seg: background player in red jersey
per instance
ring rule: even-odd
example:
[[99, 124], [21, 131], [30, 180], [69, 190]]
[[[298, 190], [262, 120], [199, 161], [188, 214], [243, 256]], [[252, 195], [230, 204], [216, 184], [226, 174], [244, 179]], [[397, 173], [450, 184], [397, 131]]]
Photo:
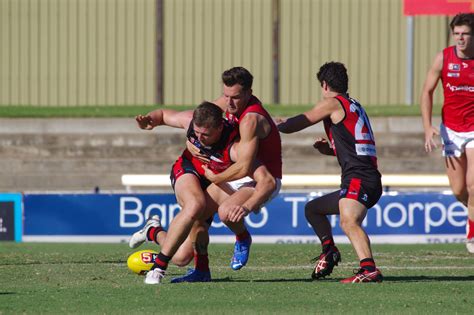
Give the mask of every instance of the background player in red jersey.
[[[277, 196], [281, 186], [282, 168], [281, 139], [275, 123], [258, 98], [254, 96], [252, 90], [253, 76], [248, 70], [242, 67], [234, 67], [222, 73], [223, 95], [213, 102], [220, 106], [226, 113], [228, 120], [238, 125], [240, 137], [238, 147], [239, 157], [237, 161], [223, 172], [216, 174], [212, 172], [206, 171], [206, 177], [212, 182], [217, 184], [241, 179], [251, 174], [252, 166], [257, 160], [265, 166], [275, 179], [275, 189], [271, 197]], [[231, 268], [238, 271], [247, 263], [252, 239], [243, 222], [244, 216], [248, 214], [250, 209], [244, 206], [244, 202], [251, 192], [248, 188], [256, 184], [252, 179], [246, 179], [231, 184], [237, 191], [219, 207], [219, 215], [221, 219], [236, 235], [236, 240], [234, 248], [234, 254], [231, 260]], [[195, 156], [199, 156], [199, 150], [188, 143], [188, 148]]]
[[367, 115], [359, 103], [347, 95], [348, 85], [348, 77], [346, 68], [342, 63], [330, 62], [323, 65], [317, 74], [317, 78], [321, 84], [322, 98], [311, 110], [283, 121], [277, 126], [282, 133], [291, 133], [299, 131], [317, 123], [323, 121], [329, 140], [318, 138], [313, 146], [321, 153], [328, 155], [336, 155], [342, 170], [342, 182], [339, 190], [308, 202], [305, 207], [305, 215], [321, 242], [323, 250], [312, 274], [313, 279], [318, 279], [330, 275], [333, 269], [341, 259], [340, 253], [334, 243], [330, 223], [326, 216], [333, 214], [340, 214], [340, 225], [352, 244], [360, 260], [360, 268], [355, 275], [341, 281], [343, 283], [366, 282], [381, 282], [383, 278], [381, 272], [376, 268], [371, 249], [369, 238], [361, 226], [369, 208], [376, 204], [382, 193], [381, 176], [377, 169], [376, 151], [374, 138]]
[[[135, 248], [148, 239], [155, 241], [159, 238], [158, 234], [162, 234], [161, 239], [161, 250], [156, 259], [153, 268], [146, 276], [145, 283], [150, 284], [156, 284], [160, 283], [165, 274], [168, 264], [180, 249], [182, 255], [189, 257], [190, 246], [188, 242], [181, 248], [196, 221], [204, 221], [212, 215], [217, 207], [232, 192], [224, 187], [220, 188], [208, 181], [204, 176], [203, 163], [190, 154], [186, 149], [173, 166], [171, 174], [172, 185], [178, 202], [182, 208], [172, 221], [165, 237], [158, 220], [150, 218], [144, 228], [133, 235], [130, 241], [130, 246]], [[140, 115], [136, 117], [139, 127], [143, 129], [150, 130], [159, 125], [166, 125], [187, 130], [188, 139], [194, 142], [198, 142], [202, 153], [210, 160], [206, 163], [211, 171], [219, 172], [228, 167], [236, 157], [234, 143], [238, 137], [237, 129], [222, 118], [223, 111], [213, 103], [204, 102], [194, 111], [177, 112], [170, 110], [156, 110], [144, 116]], [[248, 208], [252, 209], [257, 208], [268, 199], [274, 187], [267, 184], [266, 178], [273, 179], [263, 166], [258, 166], [253, 174], [256, 181], [256, 186], [251, 196], [245, 201]], [[207, 278], [201, 278], [200, 281], [209, 281], [211, 273], [207, 272]], [[263, 184], [263, 190], [259, 187]]]
[[[441, 134], [446, 170], [452, 191], [456, 198], [468, 208], [467, 238], [466, 245], [468, 251], [474, 254], [474, 39], [473, 35], [474, 27], [474, 13], [456, 15], [451, 22], [452, 35], [455, 45], [447, 48], [437, 54], [425, 80], [421, 98], [421, 109], [423, 125], [425, 133], [425, 151], [430, 152], [437, 146], [433, 136]], [[433, 93], [439, 80], [441, 79], [444, 91], [444, 100], [440, 130], [432, 126]]]

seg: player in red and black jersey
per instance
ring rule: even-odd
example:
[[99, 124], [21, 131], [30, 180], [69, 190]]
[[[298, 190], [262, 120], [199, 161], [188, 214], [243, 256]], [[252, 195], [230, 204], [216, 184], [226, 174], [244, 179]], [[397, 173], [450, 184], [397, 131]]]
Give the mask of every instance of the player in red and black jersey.
[[[148, 240], [153, 241], [161, 245], [161, 250], [156, 259], [153, 268], [146, 276], [145, 283], [150, 284], [158, 284], [164, 276], [166, 268], [171, 260], [177, 265], [187, 265], [194, 256], [198, 273], [193, 273], [193, 281], [210, 281], [210, 276], [206, 247], [203, 252], [196, 244], [192, 244], [192, 240], [198, 238], [197, 234], [204, 232], [206, 238], [208, 226], [205, 221], [217, 211], [217, 206], [225, 201], [233, 192], [228, 186], [224, 185], [219, 186], [212, 184], [204, 176], [204, 166], [208, 171], [219, 173], [229, 167], [237, 158], [238, 153], [234, 144], [238, 139], [238, 129], [223, 118], [223, 111], [213, 103], [204, 102], [193, 111], [156, 110], [144, 115], [137, 116], [136, 121], [141, 129], [150, 130], [157, 126], [162, 125], [185, 129], [189, 140], [199, 147], [201, 153], [207, 159], [201, 160], [191, 155], [186, 149], [172, 167], [171, 178], [176, 198], [182, 209], [174, 218], [166, 233], [162, 228], [158, 216], [151, 216], [141, 230], [134, 233], [129, 242], [130, 247], [135, 248]], [[246, 202], [247, 207], [251, 209], [257, 208], [267, 200], [274, 190], [273, 186], [267, 183], [273, 181], [273, 177], [263, 165], [254, 165], [253, 176], [257, 184]], [[186, 281], [186, 279], [178, 278], [176, 282]], [[193, 228], [193, 235], [189, 235]]]
[[211, 183], [204, 175], [204, 165], [214, 173], [218, 173], [223, 171], [229, 167], [233, 162], [231, 156], [231, 150], [235, 142], [239, 137], [238, 129], [223, 118], [220, 126], [218, 128], [218, 133], [219, 137], [217, 142], [207, 145], [203, 144], [199, 139], [201, 135], [201, 131], [195, 129], [194, 118], [190, 123], [187, 132], [187, 140], [199, 148], [202, 155], [206, 157], [206, 162], [193, 156], [187, 149], [183, 152], [182, 156], [177, 160], [173, 166], [171, 173], [171, 181], [173, 188], [177, 179], [183, 174], [188, 173], [193, 173], [200, 179], [201, 187], [204, 191]]
[[[437, 146], [434, 140], [435, 135], [440, 135], [443, 144], [442, 153], [445, 158], [445, 165], [451, 188], [456, 198], [468, 208], [468, 218], [466, 242], [467, 251], [474, 254], [474, 34], [474, 13], [462, 13], [455, 16], [450, 24], [455, 45], [446, 48], [437, 54], [424, 83], [421, 100], [421, 109], [423, 125], [425, 133], [425, 149], [427, 153]], [[433, 94], [440, 79], [442, 83], [444, 95], [444, 103], [442, 109], [442, 122], [439, 130], [432, 125]]]
[[312, 274], [312, 279], [318, 279], [330, 275], [333, 269], [341, 261], [341, 255], [334, 243], [331, 227], [327, 215], [340, 214], [340, 223], [341, 227], [350, 240], [360, 260], [360, 267], [355, 275], [340, 281], [344, 283], [363, 282], [382, 282], [382, 274], [376, 267], [372, 254], [369, 238], [361, 226], [369, 208], [376, 204], [382, 193], [381, 176], [377, 168], [376, 148], [374, 138], [367, 115], [361, 105], [347, 94], [348, 86], [347, 70], [343, 64], [336, 62], [330, 62], [323, 65], [319, 70], [317, 77], [320, 83], [323, 99], [317, 103], [313, 109], [282, 122], [277, 126], [282, 133], [294, 133], [317, 123], [323, 121], [329, 141], [322, 138], [317, 138], [314, 146], [320, 153], [328, 155], [335, 155], [341, 167], [342, 173], [340, 190], [326, 195], [308, 202], [305, 207], [306, 218], [313, 228], [321, 242], [323, 250]]
[[[214, 101], [219, 106], [226, 112], [226, 117], [238, 127], [240, 136], [238, 160], [223, 172], [217, 174], [206, 170], [206, 177], [215, 184], [234, 181], [250, 176], [254, 163], [259, 160], [273, 176], [273, 183], [268, 183], [274, 187], [272, 198], [278, 194], [281, 186], [282, 166], [281, 139], [277, 128], [273, 120], [263, 106], [259, 99], [254, 95], [252, 90], [253, 76], [248, 70], [242, 67], [234, 67], [223, 72], [222, 76], [223, 90], [223, 95]], [[243, 221], [244, 217], [252, 210], [248, 208], [246, 201], [253, 192], [254, 181], [250, 178], [247, 182], [232, 183], [236, 192], [222, 204], [218, 207], [220, 219], [236, 234], [236, 241], [234, 247], [234, 254], [230, 263], [232, 270], [239, 270], [247, 263], [252, 239]], [[200, 155], [198, 150], [191, 145], [187, 145], [188, 149], [196, 156]]]

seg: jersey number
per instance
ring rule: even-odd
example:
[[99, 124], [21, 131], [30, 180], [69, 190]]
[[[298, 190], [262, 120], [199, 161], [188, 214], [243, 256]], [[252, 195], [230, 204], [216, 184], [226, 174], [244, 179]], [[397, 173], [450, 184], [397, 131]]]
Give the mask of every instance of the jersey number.
[[[372, 130], [367, 116], [365, 112], [361, 107], [354, 103], [351, 103], [350, 108], [351, 112], [356, 112], [358, 116], [358, 120], [355, 126], [355, 139], [356, 141], [361, 140], [369, 140], [374, 141], [374, 138]], [[363, 132], [362, 130], [365, 125], [368, 132]]]

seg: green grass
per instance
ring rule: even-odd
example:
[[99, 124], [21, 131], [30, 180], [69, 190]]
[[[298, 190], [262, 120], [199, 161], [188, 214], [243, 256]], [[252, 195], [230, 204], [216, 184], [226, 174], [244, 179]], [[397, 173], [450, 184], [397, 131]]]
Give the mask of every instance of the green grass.
[[[0, 117], [13, 118], [42, 118], [65, 117], [75, 117], [79, 118], [92, 117], [132, 117], [138, 114], [143, 114], [157, 108], [169, 108], [178, 110], [191, 109], [195, 106], [174, 106], [153, 106], [137, 105], [135, 106], [72, 106], [54, 107], [46, 106], [42, 107], [34, 106], [0, 106]], [[420, 110], [418, 105], [406, 106], [408, 105], [374, 105], [370, 106], [364, 106], [370, 117], [405, 116], [420, 116]], [[264, 105], [274, 117], [289, 117], [301, 113], [310, 109], [313, 105]], [[433, 113], [439, 115], [441, 106], [435, 106]]]
[[184, 269], [171, 266], [163, 284], [152, 286], [143, 284], [143, 276], [138, 276], [128, 271], [125, 261], [132, 250], [125, 244], [69, 244], [11, 243], [7, 242], [0, 245], [0, 314], [16, 313], [33, 314], [43, 313], [120, 314], [199, 314], [203, 313], [224, 314], [313, 314], [317, 313], [340, 314], [350, 313], [365, 314], [435, 314], [450, 313], [470, 314], [474, 308], [472, 293], [474, 286], [474, 256], [468, 254], [463, 244], [415, 245], [373, 245], [375, 258], [386, 279], [382, 284], [341, 284], [337, 281], [350, 275], [357, 264], [352, 249], [346, 245], [339, 246], [344, 260], [334, 271], [330, 278], [320, 281], [310, 281], [312, 265], [308, 260], [318, 254], [318, 246], [309, 244], [287, 245], [254, 245], [249, 263], [245, 268], [237, 272], [231, 270], [228, 265], [232, 249], [231, 245], [210, 245], [210, 255], [213, 283], [169, 284], [170, 278], [185, 273]]

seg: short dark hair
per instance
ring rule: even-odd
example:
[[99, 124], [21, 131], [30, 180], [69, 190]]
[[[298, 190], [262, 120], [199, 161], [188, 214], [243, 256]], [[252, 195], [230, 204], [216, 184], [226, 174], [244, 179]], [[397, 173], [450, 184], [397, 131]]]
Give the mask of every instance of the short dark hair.
[[222, 80], [225, 85], [230, 87], [239, 84], [243, 87], [244, 90], [247, 90], [251, 88], [253, 83], [253, 77], [251, 73], [246, 69], [242, 67], [234, 67], [230, 69], [223, 72], [222, 76]]
[[452, 20], [450, 24], [451, 30], [453, 31], [455, 26], [460, 26], [465, 25], [470, 27], [471, 31], [471, 34], [474, 30], [474, 13], [458, 13]]
[[337, 62], [329, 62], [321, 66], [317, 74], [317, 78], [322, 86], [323, 81], [334, 91], [338, 93], [347, 93], [348, 87], [348, 78], [347, 71], [343, 63]]
[[196, 126], [208, 128], [217, 128], [222, 125], [223, 119], [223, 111], [220, 107], [215, 104], [210, 102], [204, 101], [194, 110], [193, 117], [193, 122]]

